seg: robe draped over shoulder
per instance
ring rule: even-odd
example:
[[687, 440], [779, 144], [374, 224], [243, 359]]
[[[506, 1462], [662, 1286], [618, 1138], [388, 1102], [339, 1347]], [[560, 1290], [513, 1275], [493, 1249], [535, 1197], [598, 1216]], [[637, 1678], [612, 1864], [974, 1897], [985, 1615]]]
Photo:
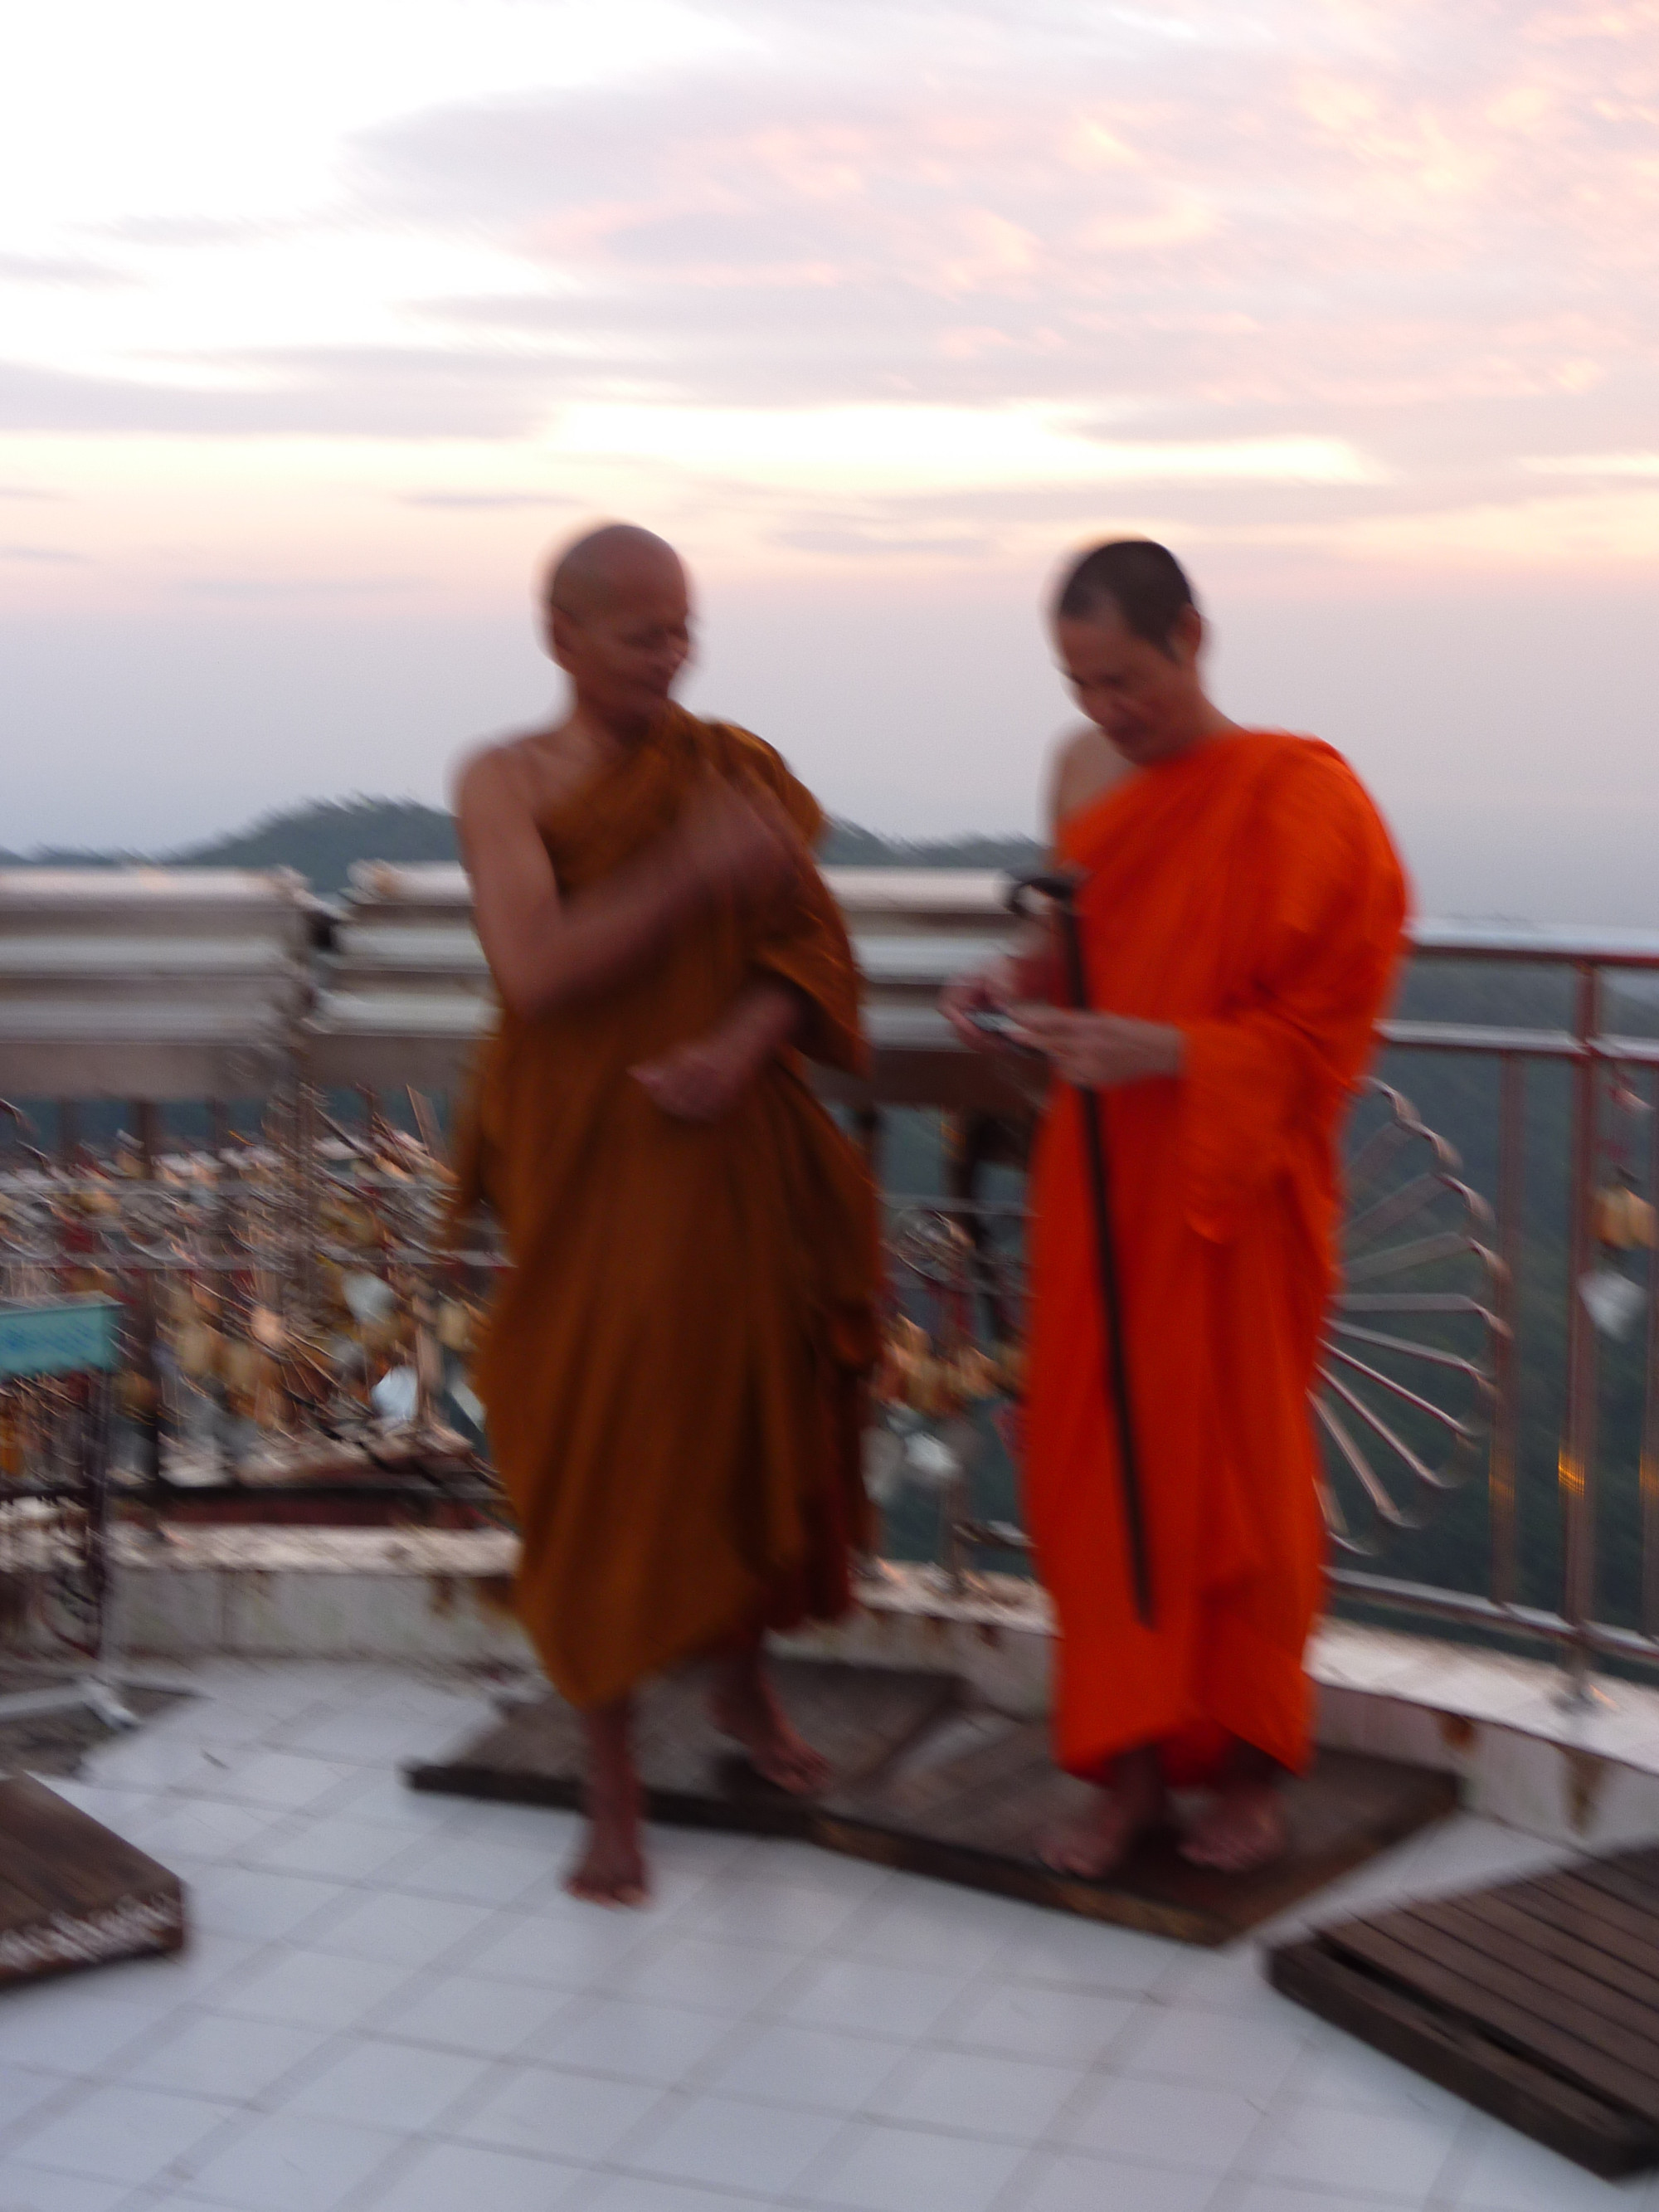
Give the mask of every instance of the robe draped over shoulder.
[[[805, 1002], [800, 1053], [842, 1069], [863, 1066], [858, 979], [840, 913], [820, 876], [815, 872], [763, 911], [728, 902], [688, 919], [647, 967], [533, 1018], [504, 1012], [481, 1055], [460, 1152], [459, 1210], [487, 1200], [503, 1229], [509, 1265], [489, 1317], [477, 1371], [494, 1459], [522, 1531], [518, 1607], [551, 1680], [578, 1706], [608, 1703], [647, 1675], [751, 1627], [838, 1614], [849, 1601], [849, 1551], [866, 1537], [860, 1455], [862, 1376], [873, 1358], [878, 1251], [874, 1191], [864, 1162], [811, 1091], [798, 1053], [773, 1059], [725, 1118], [708, 1124], [672, 1119], [650, 1099], [629, 1070], [714, 1028], [747, 985], [769, 975], [790, 984]], [[605, 771], [538, 823], [563, 898], [574, 899], [663, 837], [706, 777], [757, 786], [781, 805], [809, 844], [823, 825], [817, 805], [762, 740], [672, 708], [633, 755]]]
[[1061, 857], [1085, 873], [1079, 901], [1096, 1008], [1181, 1027], [1186, 1038], [1183, 1073], [1103, 1092], [1129, 1376], [1156, 1601], [1156, 1626], [1142, 1627], [1134, 1611], [1102, 1358], [1100, 1302], [1075, 1092], [1056, 1085], [1038, 1147], [1032, 1256], [1031, 1365], [1026, 1429], [1028, 1508], [1039, 1571], [1054, 1598], [1060, 1629], [1055, 1736], [1061, 1764], [1091, 1778], [1116, 1753], [1157, 1741], [1174, 1780], [1200, 1778], [1232, 1735], [1297, 1769], [1308, 1757], [1311, 1698], [1302, 1654], [1321, 1599], [1324, 1545], [1308, 1396], [1333, 1275], [1339, 1133], [1348, 1096], [1365, 1068], [1399, 958], [1407, 899], [1400, 864], [1372, 802], [1339, 754], [1315, 740], [1248, 731], [1137, 774], [1075, 817], [1061, 830]]

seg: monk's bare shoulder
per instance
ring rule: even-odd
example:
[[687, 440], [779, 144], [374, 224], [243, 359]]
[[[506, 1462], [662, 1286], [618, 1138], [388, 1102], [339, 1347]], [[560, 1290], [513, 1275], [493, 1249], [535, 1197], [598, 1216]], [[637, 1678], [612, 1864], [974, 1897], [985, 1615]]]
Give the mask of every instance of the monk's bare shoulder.
[[453, 809], [459, 816], [471, 804], [516, 792], [523, 781], [519, 756], [524, 736], [483, 740], [466, 748], [455, 761], [450, 774], [450, 793]]
[[532, 815], [574, 790], [590, 771], [588, 755], [562, 728], [526, 732], [508, 738], [487, 741], [471, 748], [459, 758], [452, 778], [452, 803], [458, 817], [483, 806], [493, 811], [504, 805], [522, 808]]
[[1135, 773], [1133, 767], [1093, 724], [1084, 724], [1066, 734], [1057, 744], [1050, 761], [1048, 823], [1052, 836], [1062, 824]]

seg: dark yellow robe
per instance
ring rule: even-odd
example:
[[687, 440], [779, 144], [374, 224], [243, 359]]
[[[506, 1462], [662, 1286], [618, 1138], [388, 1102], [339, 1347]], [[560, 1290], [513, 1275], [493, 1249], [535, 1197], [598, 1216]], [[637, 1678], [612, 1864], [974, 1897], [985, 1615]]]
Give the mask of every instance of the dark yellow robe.
[[[461, 1161], [460, 1208], [485, 1198], [502, 1224], [510, 1264], [489, 1316], [477, 1371], [494, 1459], [523, 1533], [519, 1609], [551, 1680], [579, 1706], [610, 1702], [648, 1674], [755, 1626], [837, 1614], [849, 1601], [849, 1553], [866, 1536], [859, 1456], [862, 1377], [874, 1355], [878, 1244], [875, 1193], [862, 1160], [814, 1096], [795, 1052], [773, 1060], [726, 1117], [710, 1125], [675, 1120], [653, 1103], [629, 1070], [712, 1029], [757, 978], [787, 981], [806, 1002], [801, 1053], [844, 1070], [863, 1066], [857, 975], [838, 909], [817, 872], [763, 913], [729, 902], [687, 921], [645, 969], [531, 1019], [504, 1013], [480, 1060]], [[744, 732], [671, 708], [647, 741], [539, 823], [563, 898], [574, 901], [665, 836], [703, 778], [719, 775], [770, 793], [811, 843], [823, 817], [772, 749]]]

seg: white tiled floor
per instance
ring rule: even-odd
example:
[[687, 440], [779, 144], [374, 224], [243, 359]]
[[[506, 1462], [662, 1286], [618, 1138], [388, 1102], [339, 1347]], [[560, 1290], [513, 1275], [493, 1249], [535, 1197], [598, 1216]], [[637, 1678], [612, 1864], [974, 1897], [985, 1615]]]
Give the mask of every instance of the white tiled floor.
[[[558, 1814], [413, 1795], [398, 1779], [398, 1761], [446, 1747], [483, 1711], [474, 1688], [383, 1668], [216, 1663], [201, 1670], [202, 1695], [101, 1754], [66, 1794], [176, 1867], [189, 1881], [197, 1935], [190, 1954], [0, 1993], [0, 2212], [1574, 2212], [1616, 2204], [1659, 2212], [1659, 2182], [1601, 2185], [1280, 2000], [1262, 1981], [1256, 1948], [1203, 1954], [785, 1845], [672, 1832], [657, 1838], [659, 1903], [643, 1915], [609, 1915], [566, 1899], [559, 1881], [574, 1824]], [[1522, 1871], [1553, 1856], [1525, 1837], [1466, 1818], [1425, 1836], [1320, 1899], [1321, 1912]]]

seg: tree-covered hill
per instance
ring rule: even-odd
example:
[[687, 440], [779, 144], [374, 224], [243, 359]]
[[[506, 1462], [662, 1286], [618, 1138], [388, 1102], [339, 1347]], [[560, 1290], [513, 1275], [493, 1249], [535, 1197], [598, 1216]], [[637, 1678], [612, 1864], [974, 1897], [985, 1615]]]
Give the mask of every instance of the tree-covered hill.
[[[0, 866], [98, 867], [147, 863], [183, 867], [294, 868], [321, 893], [343, 889], [353, 861], [371, 859], [414, 863], [453, 860], [457, 857], [453, 819], [447, 811], [414, 801], [354, 796], [342, 800], [315, 801], [267, 815], [247, 828], [204, 842], [160, 854], [44, 848], [25, 855], [0, 852]], [[851, 823], [835, 822], [825, 838], [820, 856], [829, 864], [861, 866], [1014, 868], [1032, 865], [1039, 851], [1034, 841], [1016, 836], [915, 842], [891, 839]]]

